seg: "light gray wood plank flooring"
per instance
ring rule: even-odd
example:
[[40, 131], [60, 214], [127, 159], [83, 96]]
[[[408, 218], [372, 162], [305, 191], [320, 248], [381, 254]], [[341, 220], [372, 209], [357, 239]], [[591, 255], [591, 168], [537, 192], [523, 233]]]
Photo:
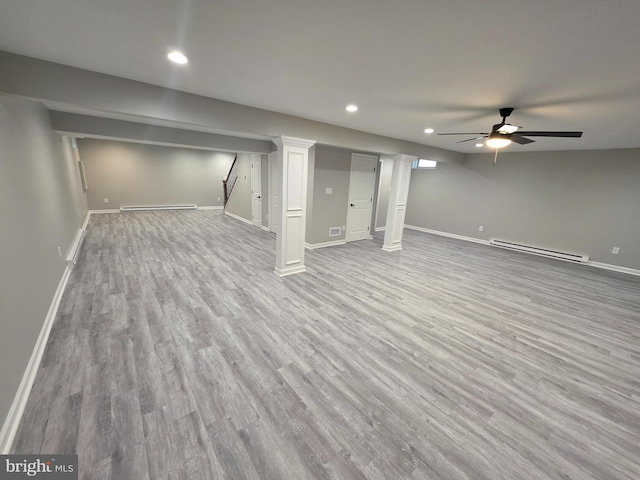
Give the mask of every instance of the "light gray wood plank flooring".
[[381, 252], [382, 238], [307, 252], [307, 273], [281, 278], [274, 274], [275, 236], [212, 211], [130, 213], [92, 216], [79, 261], [66, 290], [13, 449], [21, 453], [79, 453], [80, 479], [425, 479], [458, 480], [570, 479], [637, 480], [640, 476], [640, 278], [633, 277], [406, 230], [402, 252]]

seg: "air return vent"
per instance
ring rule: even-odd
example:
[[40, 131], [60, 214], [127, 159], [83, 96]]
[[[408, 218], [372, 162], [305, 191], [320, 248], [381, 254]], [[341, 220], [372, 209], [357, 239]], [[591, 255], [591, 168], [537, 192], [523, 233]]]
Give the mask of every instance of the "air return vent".
[[538, 247], [520, 244], [497, 239], [490, 239], [490, 245], [497, 247], [528, 253], [536, 255], [548, 257], [576, 263], [587, 263], [589, 259], [588, 256], [540, 248]]
[[329, 236], [331, 237], [340, 236], [341, 234], [341, 227], [331, 227], [329, 231]]

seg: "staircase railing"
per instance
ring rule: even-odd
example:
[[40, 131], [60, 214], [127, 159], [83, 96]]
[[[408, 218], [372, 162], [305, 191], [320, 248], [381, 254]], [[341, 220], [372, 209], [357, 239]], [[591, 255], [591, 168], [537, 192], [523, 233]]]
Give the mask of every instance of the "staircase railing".
[[223, 184], [224, 196], [224, 207], [226, 208], [227, 203], [229, 199], [238, 177], [238, 168], [237, 155], [236, 155], [233, 162], [228, 174], [226, 178], [222, 180]]

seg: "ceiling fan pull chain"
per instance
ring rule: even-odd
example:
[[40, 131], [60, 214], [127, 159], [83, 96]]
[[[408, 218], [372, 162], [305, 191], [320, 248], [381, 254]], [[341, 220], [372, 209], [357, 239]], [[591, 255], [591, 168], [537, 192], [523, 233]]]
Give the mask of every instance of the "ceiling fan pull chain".
[[497, 157], [498, 155], [499, 149], [496, 149], [495, 154], [493, 161], [493, 165], [495, 166], [497, 161]]

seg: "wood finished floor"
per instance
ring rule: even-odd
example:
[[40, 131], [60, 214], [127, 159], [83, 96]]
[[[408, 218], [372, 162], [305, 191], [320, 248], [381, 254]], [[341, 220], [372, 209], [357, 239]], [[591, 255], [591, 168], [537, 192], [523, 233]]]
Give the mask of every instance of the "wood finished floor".
[[377, 479], [508, 480], [521, 479], [640, 479], [640, 279], [406, 230], [402, 252], [381, 252], [381, 239], [306, 252], [308, 273], [281, 278], [275, 275], [275, 237], [213, 211], [182, 211], [92, 215], [78, 265], [71, 276], [13, 448], [17, 453], [78, 453], [81, 479]]

